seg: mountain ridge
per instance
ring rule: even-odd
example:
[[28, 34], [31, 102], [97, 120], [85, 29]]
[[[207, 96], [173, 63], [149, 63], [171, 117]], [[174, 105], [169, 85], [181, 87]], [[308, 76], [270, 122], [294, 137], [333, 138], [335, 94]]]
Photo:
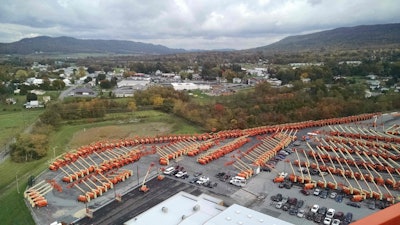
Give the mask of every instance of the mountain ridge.
[[16, 42], [8, 43], [0, 43], [0, 54], [20, 54], [51, 53], [103, 53], [126, 54], [162, 54], [183, 53], [187, 50], [181, 49], [174, 49], [159, 45], [123, 40], [111, 40], [89, 39], [80, 39], [64, 36], [57, 37], [41, 36], [31, 38], [25, 38]]
[[9, 43], [0, 43], [0, 54], [16, 54], [25, 55], [43, 53], [59, 53], [63, 54], [76, 53], [94, 53], [152, 55], [173, 54], [193, 52], [206, 52], [210, 51], [229, 52], [233, 51], [244, 52], [260, 51], [269, 53], [282, 52], [287, 52], [291, 53], [295, 52], [314, 51], [337, 50], [353, 50], [367, 48], [384, 48], [391, 47], [400, 48], [400, 23], [392, 23], [390, 24], [364, 25], [349, 27], [343, 27], [302, 35], [289, 36], [277, 42], [268, 45], [255, 48], [242, 50], [224, 49], [207, 50], [193, 49], [190, 50], [169, 48], [165, 46], [147, 43], [122, 40], [81, 39], [65, 36], [56, 37], [42, 36], [31, 38], [25, 38], [15, 42]]
[[251, 49], [250, 50], [273, 52], [281, 51], [286, 52], [311, 51], [320, 50], [351, 50], [363, 48], [374, 48], [394, 46], [399, 47], [400, 45], [400, 23], [393, 23], [389, 24], [365, 25], [350, 27], [341, 27], [309, 34], [289, 36], [269, 45], [259, 47]]

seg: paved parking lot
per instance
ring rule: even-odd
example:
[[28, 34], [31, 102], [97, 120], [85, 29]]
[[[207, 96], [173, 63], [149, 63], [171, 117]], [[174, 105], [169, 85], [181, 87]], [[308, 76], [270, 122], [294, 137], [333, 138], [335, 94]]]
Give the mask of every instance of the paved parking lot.
[[[100, 211], [95, 211], [102, 209], [118, 218], [119, 213], [113, 213], [112, 203], [116, 193], [122, 195], [123, 201], [131, 202], [140, 186], [149, 167], [154, 162], [156, 166], [150, 171], [150, 177], [155, 177], [160, 170], [170, 166], [174, 167], [178, 166], [187, 172], [189, 176], [186, 180], [170, 176], [167, 182], [172, 182], [186, 190], [194, 190], [216, 196], [224, 200], [226, 206], [236, 203], [295, 224], [316, 224], [304, 218], [298, 218], [281, 209], [277, 209], [271, 202], [271, 196], [278, 194], [304, 200], [303, 208], [307, 209], [315, 204], [346, 213], [353, 212], [355, 221], [378, 210], [372, 210], [367, 208], [365, 201], [361, 203], [361, 208], [355, 208], [345, 204], [350, 200], [344, 197], [342, 204], [328, 198], [324, 199], [313, 195], [305, 196], [300, 193], [302, 187], [294, 185], [291, 189], [280, 188], [273, 180], [279, 172], [293, 173], [289, 163], [297, 159], [296, 154], [292, 153], [285, 160], [278, 162], [273, 170], [269, 172], [260, 172], [249, 179], [247, 185], [242, 188], [232, 185], [228, 181], [222, 181], [215, 175], [222, 172], [233, 177], [238, 173], [238, 169], [228, 163], [234, 160], [260, 140], [252, 136], [250, 142], [230, 153], [205, 165], [198, 164], [196, 157], [183, 156], [170, 161], [169, 166], [160, 166], [158, 162], [159, 156], [155, 154], [143, 157], [138, 161], [120, 168], [132, 170], [134, 174], [127, 181], [117, 184], [115, 189], [106, 193], [102, 197], [94, 199], [86, 205], [98, 215]], [[64, 188], [63, 193], [59, 193], [54, 190], [45, 196], [49, 202], [49, 207], [32, 209], [35, 219], [39, 224], [49, 224], [56, 220], [71, 222], [84, 215], [85, 204], [76, 202], [76, 196], [81, 193], [75, 188]], [[211, 188], [189, 183], [195, 173], [199, 172], [209, 178], [213, 185]], [[45, 171], [39, 179], [53, 179], [60, 180], [64, 173], [59, 172]], [[309, 148], [306, 141], [298, 141], [295, 146], [293, 142], [288, 148], [305, 149]], [[165, 199], [156, 197], [151, 204], [144, 203], [134, 210], [138, 213], [156, 202]], [[149, 182], [150, 194], [156, 196], [161, 193], [153, 181]], [[314, 132], [317, 128], [301, 129], [297, 134], [298, 139], [310, 132]], [[400, 122], [387, 116], [387, 126]], [[348, 182], [341, 178], [336, 176], [337, 182], [343, 183]], [[123, 215], [121, 221], [135, 214]], [[356, 187], [357, 183], [350, 178], [349, 182]], [[313, 180], [319, 180], [323, 178], [315, 175]], [[167, 189], [176, 186], [168, 185], [162, 188]], [[309, 144], [313, 147], [315, 143], [310, 140]], [[247, 159], [241, 158], [246, 163], [250, 163]], [[172, 195], [174, 189], [170, 192], [167, 196]], [[129, 206], [135, 208], [135, 203]], [[297, 167], [293, 167], [297, 174]], [[108, 224], [106, 220], [101, 224]], [[81, 224], [90, 224], [83, 221]], [[393, 191], [397, 196], [399, 192]], [[399, 180], [397, 174], [395, 179]], [[327, 180], [331, 178], [326, 176]]]

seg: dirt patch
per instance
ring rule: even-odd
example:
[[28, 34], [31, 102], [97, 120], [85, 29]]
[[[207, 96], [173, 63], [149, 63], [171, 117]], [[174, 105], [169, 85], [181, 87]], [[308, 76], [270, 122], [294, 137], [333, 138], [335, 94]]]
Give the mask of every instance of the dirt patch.
[[119, 125], [107, 126], [85, 129], [75, 133], [70, 143], [70, 147], [77, 147], [95, 142], [102, 140], [115, 140], [128, 138], [138, 136], [154, 136], [167, 134], [171, 133], [172, 129], [172, 125], [170, 124], [159, 122], [155, 122], [153, 123], [139, 124]]

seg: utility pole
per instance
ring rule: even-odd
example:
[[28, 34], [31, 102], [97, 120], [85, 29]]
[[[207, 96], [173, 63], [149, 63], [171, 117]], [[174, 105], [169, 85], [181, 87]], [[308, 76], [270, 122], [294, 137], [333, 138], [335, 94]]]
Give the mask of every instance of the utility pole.
[[53, 148], [53, 156], [55, 160], [56, 156], [56, 152], [55, 154], [56, 151], [54, 150], [58, 147], [56, 146], [54, 147]]
[[19, 186], [17, 173], [16, 171], [16, 177], [17, 191], [19, 195], [20, 193]]

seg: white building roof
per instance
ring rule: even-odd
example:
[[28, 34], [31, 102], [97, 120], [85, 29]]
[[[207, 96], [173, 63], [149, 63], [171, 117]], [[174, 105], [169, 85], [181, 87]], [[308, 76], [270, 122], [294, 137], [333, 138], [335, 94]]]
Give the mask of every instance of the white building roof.
[[196, 196], [183, 192], [179, 192], [179, 193], [153, 207], [134, 218], [124, 223], [124, 225], [137, 225], [160, 224], [161, 220], [163, 225], [236, 225], [293, 225], [293, 224], [265, 214], [253, 210], [239, 205], [235, 204], [227, 208], [222, 205], [222, 200], [202, 193], [200, 196]]
[[202, 84], [186, 83], [171, 83], [172, 87], [173, 85], [174, 90], [207, 90], [211, 89], [211, 86], [206, 84]]
[[184, 192], [180, 192], [134, 218], [124, 223], [124, 225], [141, 225], [158, 224], [161, 220], [163, 225], [174, 225], [178, 224], [183, 225], [201, 225], [214, 216], [222, 212], [226, 207], [221, 206], [222, 200], [203, 194], [198, 197]]
[[150, 78], [144, 78], [142, 79], [128, 79], [122, 80], [117, 83], [117, 87], [130, 87], [138, 85], [146, 86], [146, 85], [150, 84]]
[[202, 225], [292, 225], [294, 224], [279, 219], [259, 212], [236, 204], [233, 204], [225, 210], [218, 215], [212, 218]]

